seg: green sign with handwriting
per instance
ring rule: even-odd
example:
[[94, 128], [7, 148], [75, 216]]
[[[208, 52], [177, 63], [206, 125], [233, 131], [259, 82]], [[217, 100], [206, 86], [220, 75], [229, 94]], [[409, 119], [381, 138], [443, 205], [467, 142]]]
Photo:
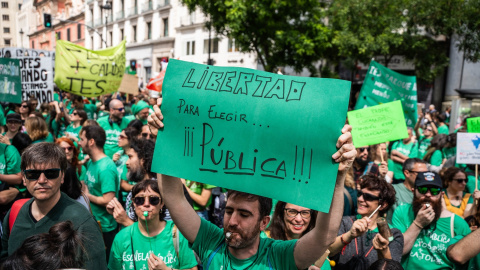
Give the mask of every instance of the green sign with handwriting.
[[345, 122], [351, 82], [339, 80], [287, 76], [243, 68], [209, 66], [175, 60], [171, 60], [165, 75], [162, 110], [165, 127], [158, 135], [152, 167], [152, 171], [218, 186], [273, 198], [324, 212], [329, 211], [339, 166], [330, 157], [337, 151], [336, 143]]
[[22, 90], [20, 62], [18, 59], [4, 58], [0, 58], [0, 101], [16, 103], [21, 103], [22, 99]]
[[402, 139], [408, 137], [407, 128], [401, 102], [399, 100], [393, 102], [348, 112], [348, 117], [349, 123], [352, 127], [352, 136], [355, 147], [360, 147]]
[[480, 133], [480, 117], [476, 117], [472, 118], [467, 118], [467, 131], [470, 133]]

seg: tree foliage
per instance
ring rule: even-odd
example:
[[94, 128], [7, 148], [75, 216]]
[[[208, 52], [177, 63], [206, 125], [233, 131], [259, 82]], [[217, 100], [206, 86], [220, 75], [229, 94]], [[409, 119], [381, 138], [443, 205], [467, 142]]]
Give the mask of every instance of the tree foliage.
[[322, 21], [324, 11], [319, 0], [300, 0], [296, 1], [286, 0], [181, 0], [191, 11], [198, 7], [210, 19], [206, 27], [211, 27], [219, 34], [234, 39], [241, 52], [256, 52], [259, 61], [266, 71], [274, 71], [277, 67], [292, 66], [297, 72], [306, 67], [311, 71], [315, 70], [312, 64], [326, 56], [326, 52], [331, 48], [330, 37], [331, 31]]

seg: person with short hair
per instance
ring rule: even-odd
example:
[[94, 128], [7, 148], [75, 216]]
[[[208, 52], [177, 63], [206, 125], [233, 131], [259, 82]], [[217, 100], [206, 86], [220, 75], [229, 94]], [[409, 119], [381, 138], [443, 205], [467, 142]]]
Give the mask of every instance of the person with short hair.
[[110, 253], [110, 248], [117, 231], [117, 224], [114, 218], [107, 212], [106, 207], [109, 202], [118, 194], [119, 187], [118, 174], [115, 164], [108, 156], [106, 156], [103, 149], [106, 139], [105, 131], [100, 126], [88, 126], [81, 129], [80, 136], [80, 140], [79, 144], [85, 153], [89, 155], [90, 159], [86, 165], [87, 169], [85, 181], [84, 182], [83, 191], [90, 201], [92, 212], [96, 220], [99, 221], [102, 229], [104, 242], [107, 249], [107, 260]]
[[98, 119], [98, 123], [105, 131], [107, 137], [105, 147], [104, 146], [105, 153], [108, 157], [112, 158], [114, 154], [122, 150], [118, 145], [118, 141], [121, 131], [125, 129], [128, 125], [131, 120], [127, 117], [124, 117], [125, 109], [124, 105], [120, 100], [116, 99], [112, 99], [109, 104], [110, 114]]
[[404, 243], [402, 265], [405, 269], [426, 269], [430, 270], [439, 269], [454, 269], [456, 265], [446, 256], [447, 248], [461, 239], [470, 232], [468, 224], [460, 217], [447, 210], [443, 205], [442, 200], [443, 194], [442, 189], [443, 185], [439, 175], [431, 172], [419, 172], [416, 177], [414, 195], [412, 204], [405, 204], [398, 207], [393, 214], [392, 226], [400, 230], [404, 236]]
[[[7, 213], [2, 226], [3, 230], [0, 261], [3, 261], [21, 247], [23, 240], [36, 234], [48, 232], [53, 225], [63, 221], [70, 220], [77, 231], [85, 236], [83, 244], [87, 251], [84, 268], [89, 269], [97, 269], [102, 270], [106, 269], [105, 250], [103, 243], [99, 240], [102, 236], [96, 222], [86, 208], [60, 191], [67, 165], [67, 161], [64, 151], [54, 143], [40, 143], [29, 146], [22, 155], [21, 167], [23, 182], [33, 198], [23, 203], [15, 219], [11, 212]], [[14, 218], [13, 228], [9, 227], [10, 218]]]
[[20, 132], [22, 128], [22, 120], [20, 115], [16, 113], [11, 113], [13, 114], [8, 114], [6, 117], [6, 124], [7, 130], [3, 133], [0, 136], [0, 143], [9, 144], [11, 144], [14, 136]]

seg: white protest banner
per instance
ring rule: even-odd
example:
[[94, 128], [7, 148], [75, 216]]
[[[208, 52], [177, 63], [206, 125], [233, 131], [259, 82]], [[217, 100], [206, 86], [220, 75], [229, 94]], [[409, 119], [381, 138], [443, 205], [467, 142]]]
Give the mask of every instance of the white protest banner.
[[480, 133], [457, 133], [457, 145], [456, 162], [460, 164], [480, 164]]

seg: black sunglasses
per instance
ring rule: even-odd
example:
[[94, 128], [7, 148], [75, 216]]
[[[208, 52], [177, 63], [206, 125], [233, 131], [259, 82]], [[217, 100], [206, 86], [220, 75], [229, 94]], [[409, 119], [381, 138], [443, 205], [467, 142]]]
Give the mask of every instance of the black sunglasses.
[[426, 194], [429, 190], [431, 194], [431, 195], [435, 196], [439, 194], [441, 192], [441, 188], [435, 187], [427, 187], [421, 186], [423, 187], [417, 187], [418, 192], [421, 194]]
[[[156, 196], [149, 196], [148, 199], [150, 204], [154, 206], [158, 205], [160, 202], [160, 197]], [[138, 196], [140, 197], [135, 197], [133, 200], [135, 204], [139, 206], [139, 205], [143, 205], [145, 202], [146, 200], [144, 199], [148, 197]]]
[[363, 196], [363, 199], [366, 201], [373, 201], [380, 200], [381, 198], [377, 196], [372, 195], [368, 193], [365, 193], [360, 190], [357, 190], [357, 198], [360, 198], [358, 197]]
[[119, 112], [123, 112], [124, 110], [124, 108], [111, 108], [114, 110], [118, 110]]
[[43, 174], [44, 174], [47, 179], [51, 180], [59, 177], [59, 176], [61, 169], [57, 168], [51, 168], [53, 169], [39, 170], [24, 170], [24, 175], [27, 180], [38, 180], [43, 172]]
[[458, 182], [460, 184], [463, 182], [468, 183], [468, 179], [466, 178], [462, 179], [453, 179], [453, 180]]
[[368, 152], [369, 152], [369, 148], [367, 147], [361, 147], [363, 148], [359, 148], [357, 149], [361, 152], [364, 152], [366, 150]]
[[77, 112], [73, 112], [72, 115], [76, 115], [75, 116], [79, 114]]

